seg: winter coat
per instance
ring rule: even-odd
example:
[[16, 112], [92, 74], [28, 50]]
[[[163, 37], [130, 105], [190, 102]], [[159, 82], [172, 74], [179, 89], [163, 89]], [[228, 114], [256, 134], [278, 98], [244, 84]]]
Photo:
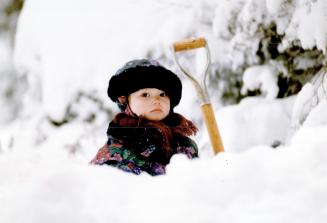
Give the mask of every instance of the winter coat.
[[189, 136], [196, 133], [197, 129], [192, 122], [188, 120], [181, 115], [174, 113], [170, 114], [169, 117], [162, 121], [150, 121], [145, 119], [132, 117], [124, 113], [119, 113], [109, 125], [107, 133], [108, 139], [104, 146], [100, 148], [93, 160], [89, 163], [100, 165], [106, 164], [117, 167], [122, 170], [136, 174], [140, 174], [144, 171], [152, 175], [160, 175], [165, 173], [165, 168], [173, 154], [184, 154], [190, 159], [198, 157], [198, 149], [196, 144]]

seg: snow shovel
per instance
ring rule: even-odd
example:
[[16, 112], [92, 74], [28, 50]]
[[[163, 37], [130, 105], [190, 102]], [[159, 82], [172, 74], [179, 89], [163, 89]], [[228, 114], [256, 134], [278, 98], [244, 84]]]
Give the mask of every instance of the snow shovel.
[[[190, 79], [194, 86], [200, 100], [200, 105], [203, 117], [214, 152], [216, 154], [224, 151], [223, 143], [222, 142], [213, 110], [207, 91], [206, 82], [206, 77], [207, 77], [210, 64], [210, 54], [206, 39], [204, 38], [198, 38], [196, 39], [189, 39], [178, 41], [173, 43], [172, 48], [174, 58], [175, 62], [181, 71], [186, 75], [188, 79]], [[190, 74], [183, 68], [179, 62], [177, 54], [179, 54], [189, 50], [198, 49], [204, 47], [206, 50], [206, 66], [202, 76], [203, 77], [202, 82], [203, 88], [201, 85], [195, 78], [195, 77]]]

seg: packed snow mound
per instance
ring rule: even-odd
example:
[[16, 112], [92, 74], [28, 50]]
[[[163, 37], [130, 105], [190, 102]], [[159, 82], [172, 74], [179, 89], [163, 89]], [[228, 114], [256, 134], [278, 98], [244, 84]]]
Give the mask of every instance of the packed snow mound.
[[[295, 136], [290, 146], [274, 148], [264, 146], [256, 147], [241, 154], [221, 153], [210, 159], [189, 160], [183, 155], [174, 156], [167, 168], [167, 175], [155, 177], [144, 174], [138, 176], [130, 174], [109, 166], [91, 166], [73, 156], [69, 156], [61, 152], [49, 151], [45, 148], [24, 153], [17, 151], [5, 153], [0, 156], [0, 166], [5, 167], [0, 169], [0, 197], [1, 222], [21, 223], [67, 222], [92, 222], [96, 223], [105, 222], [154, 222], [192, 222], [267, 222], [291, 222], [304, 223], [311, 222], [320, 223], [324, 222], [327, 216], [327, 197], [325, 191], [327, 184], [327, 151], [325, 147], [327, 141], [325, 134], [327, 130], [326, 126], [304, 129]], [[311, 134], [315, 135], [314, 139]]]

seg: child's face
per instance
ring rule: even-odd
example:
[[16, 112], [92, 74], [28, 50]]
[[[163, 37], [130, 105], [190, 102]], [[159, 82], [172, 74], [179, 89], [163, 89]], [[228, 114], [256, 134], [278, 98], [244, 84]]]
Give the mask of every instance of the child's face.
[[170, 100], [168, 96], [165, 92], [156, 88], [145, 88], [137, 91], [129, 95], [128, 99], [130, 107], [133, 112], [139, 116], [142, 116], [149, 120], [155, 121], [159, 121], [163, 119], [169, 114], [170, 108]]

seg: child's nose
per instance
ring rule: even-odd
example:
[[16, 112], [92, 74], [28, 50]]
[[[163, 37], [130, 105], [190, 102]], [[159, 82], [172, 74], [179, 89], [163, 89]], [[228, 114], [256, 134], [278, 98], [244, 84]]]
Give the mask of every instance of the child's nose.
[[158, 96], [154, 96], [153, 101], [153, 103], [160, 103], [160, 95]]

